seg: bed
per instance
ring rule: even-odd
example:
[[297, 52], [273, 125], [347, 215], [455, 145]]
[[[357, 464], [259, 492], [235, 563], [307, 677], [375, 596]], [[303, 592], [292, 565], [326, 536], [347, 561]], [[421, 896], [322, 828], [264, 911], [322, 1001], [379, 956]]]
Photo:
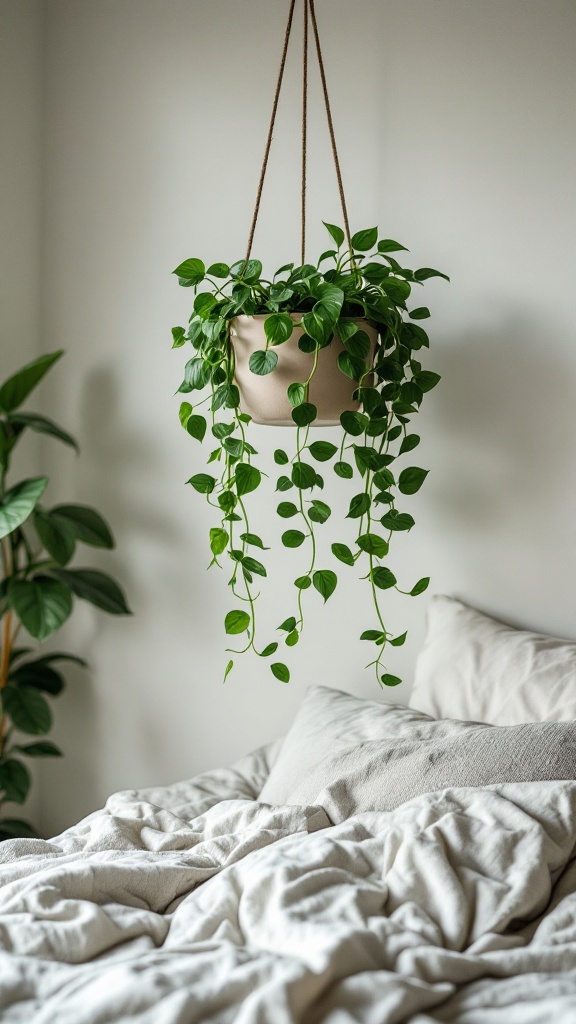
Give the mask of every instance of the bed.
[[[287, 736], [234, 764], [168, 787], [115, 793], [101, 809], [50, 841], [18, 839], [0, 845], [0, 1020], [9, 1024], [192, 1024], [198, 1022], [249, 1024], [432, 1024], [574, 1024], [576, 1012], [576, 644], [510, 629], [449, 598], [433, 601], [428, 639], [421, 655], [411, 707], [367, 701], [322, 686], [310, 688]], [[450, 673], [458, 682], [459, 717], [446, 714], [444, 703], [454, 699]]]

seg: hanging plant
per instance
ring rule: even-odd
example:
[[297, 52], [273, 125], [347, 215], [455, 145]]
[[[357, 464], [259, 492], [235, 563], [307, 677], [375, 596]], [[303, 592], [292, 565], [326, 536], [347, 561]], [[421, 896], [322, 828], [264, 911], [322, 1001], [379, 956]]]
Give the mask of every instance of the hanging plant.
[[[294, 424], [293, 451], [276, 449], [278, 515], [288, 523], [281, 540], [285, 547], [302, 549], [302, 571], [295, 580], [295, 606], [279, 628], [289, 649], [298, 642], [304, 626], [306, 591], [315, 589], [326, 602], [338, 586], [338, 565], [360, 569], [373, 597], [374, 619], [360, 637], [374, 645], [373, 664], [379, 684], [393, 687], [402, 681], [385, 669], [386, 648], [403, 645], [407, 634], [394, 635], [387, 626], [381, 596], [392, 588], [415, 597], [425, 591], [430, 580], [425, 576], [404, 590], [385, 563], [394, 533], [412, 529], [414, 518], [396, 503], [399, 498], [417, 493], [428, 472], [410, 461], [396, 472], [395, 460], [415, 450], [421, 439], [409, 426], [424, 397], [439, 381], [439, 374], [423, 368], [419, 357], [430, 341], [421, 323], [431, 315], [425, 305], [407, 306], [413, 290], [432, 277], [448, 277], [433, 268], [405, 269], [392, 254], [408, 250], [391, 239], [378, 239], [377, 227], [351, 234], [326, 223], [333, 244], [314, 264], [284, 265], [268, 280], [259, 261], [247, 257], [233, 264], [215, 263], [207, 267], [199, 258], [188, 259], [174, 270], [181, 286], [193, 288], [195, 297], [188, 327], [173, 327], [173, 348], [191, 344], [195, 354], [186, 362], [180, 393], [199, 396], [180, 405], [181, 426], [200, 444], [210, 440], [210, 472], [194, 474], [187, 482], [206, 499], [216, 515], [209, 539], [213, 565], [231, 564], [230, 588], [237, 602], [225, 616], [225, 633], [243, 638], [238, 654], [251, 650], [261, 658], [272, 658], [280, 647], [277, 641], [259, 645], [255, 577], [266, 577], [264, 540], [251, 529], [248, 497], [261, 486], [263, 476], [247, 428], [250, 421]], [[332, 510], [320, 496], [325, 482], [319, 470], [330, 467], [337, 477], [359, 482], [345, 515], [358, 525], [354, 549], [336, 538], [331, 546], [334, 562], [328, 566], [317, 563], [316, 533], [332, 517]], [[310, 427], [340, 422], [341, 444], [311, 438]], [[283, 660], [272, 660], [271, 671], [280, 681], [289, 682], [290, 670]], [[225, 679], [234, 663], [226, 665]]]

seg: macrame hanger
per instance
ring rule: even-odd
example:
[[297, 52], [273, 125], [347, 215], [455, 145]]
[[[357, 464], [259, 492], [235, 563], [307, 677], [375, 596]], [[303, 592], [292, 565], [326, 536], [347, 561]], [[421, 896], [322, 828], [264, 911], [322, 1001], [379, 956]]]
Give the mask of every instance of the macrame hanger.
[[[302, 80], [302, 124], [301, 195], [301, 260], [305, 262], [306, 228], [307, 147], [308, 65], [308, 29], [311, 22], [313, 32], [333, 158], [343, 218], [345, 235], [350, 251], [352, 250], [349, 222], [328, 91], [324, 63], [319, 36], [314, 0], [303, 0]], [[263, 187], [269, 158], [293, 21], [296, 0], [291, 0], [285, 33], [279, 71], [277, 79], [268, 131], [245, 258], [245, 263], [250, 259], [256, 226], [260, 209]]]

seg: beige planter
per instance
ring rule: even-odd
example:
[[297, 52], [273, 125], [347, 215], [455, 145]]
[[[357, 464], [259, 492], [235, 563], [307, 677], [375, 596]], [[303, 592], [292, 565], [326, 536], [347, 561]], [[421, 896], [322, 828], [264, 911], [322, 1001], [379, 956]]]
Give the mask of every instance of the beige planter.
[[[235, 356], [235, 379], [240, 391], [241, 411], [250, 415], [255, 423], [279, 426], [286, 425], [295, 426], [291, 416], [292, 408], [285, 393], [292, 382], [304, 382], [309, 376], [313, 363], [313, 355], [302, 352], [298, 346], [298, 341], [304, 332], [301, 327], [296, 327], [288, 340], [274, 349], [278, 356], [278, 364], [272, 373], [262, 376], [252, 373], [249, 367], [249, 359], [254, 351], [266, 349], [264, 324], [267, 314], [253, 316], [241, 315], [232, 320], [230, 334]], [[319, 351], [318, 366], [310, 386], [309, 401], [317, 407], [318, 415], [312, 426], [338, 425], [343, 410], [358, 410], [360, 404], [351, 398], [358, 385], [342, 373], [337, 364], [338, 355], [345, 349], [339, 337], [333, 336], [332, 343]], [[355, 321], [371, 338], [373, 354], [379, 333], [368, 321], [359, 319]], [[290, 314], [295, 323], [300, 321], [302, 314]]]

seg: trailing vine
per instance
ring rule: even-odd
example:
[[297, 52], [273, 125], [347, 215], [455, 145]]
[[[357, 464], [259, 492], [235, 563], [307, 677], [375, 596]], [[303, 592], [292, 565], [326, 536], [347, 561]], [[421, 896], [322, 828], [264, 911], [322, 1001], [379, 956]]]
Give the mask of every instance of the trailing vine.
[[[379, 239], [377, 227], [353, 234], [350, 249], [345, 247], [345, 232], [337, 225], [325, 224], [336, 247], [322, 253], [316, 265], [284, 265], [271, 280], [264, 277], [261, 261], [252, 259], [206, 265], [198, 258], [187, 259], [174, 270], [182, 287], [192, 287], [195, 296], [188, 326], [172, 328], [174, 349], [190, 343], [196, 352], [186, 363], [180, 394], [200, 393], [198, 402], [182, 401], [179, 412], [181, 426], [200, 443], [212, 436], [216, 443], [207, 460], [214, 472], [194, 474], [188, 482], [216, 512], [219, 523], [210, 529], [211, 565], [222, 567], [224, 557], [231, 562], [230, 588], [239, 605], [226, 613], [225, 634], [246, 639], [236, 654], [252, 652], [270, 659], [280, 647], [275, 640], [260, 648], [257, 642], [257, 598], [255, 578], [268, 575], [259, 553], [267, 550], [260, 536], [252, 532], [245, 498], [260, 487], [263, 474], [254, 461], [258, 454], [246, 437], [250, 416], [241, 411], [241, 397], [235, 378], [235, 357], [230, 328], [235, 317], [264, 315], [265, 347], [250, 356], [249, 369], [260, 377], [273, 373], [279, 363], [276, 349], [290, 338], [296, 325], [304, 329], [297, 346], [311, 357], [308, 378], [290, 383], [287, 392], [297, 436], [294, 455], [278, 447], [273, 458], [280, 471], [275, 490], [279, 493], [278, 516], [296, 523], [281, 534], [286, 548], [309, 547], [305, 571], [295, 579], [296, 611], [279, 625], [288, 649], [298, 642], [305, 623], [305, 592], [313, 587], [327, 601], [337, 588], [338, 576], [332, 567], [317, 568], [316, 529], [327, 522], [333, 510], [312, 492], [325, 486], [317, 466], [331, 463], [334, 474], [347, 481], [358, 477], [362, 488], [351, 499], [346, 517], [357, 522], [356, 550], [339, 541], [330, 546], [335, 560], [349, 567], [364, 563], [374, 606], [374, 625], [360, 636], [375, 646], [373, 665], [379, 685], [394, 686], [402, 681], [385, 669], [385, 648], [403, 645], [407, 632], [395, 635], [387, 628], [382, 603], [383, 592], [393, 589], [413, 597], [425, 592], [430, 580], [426, 576], [404, 591], [385, 562], [394, 533], [412, 529], [414, 517], [396, 507], [397, 497], [417, 493], [427, 476], [427, 470], [408, 464], [396, 475], [391, 468], [397, 459], [416, 449], [421, 437], [409, 431], [412, 416], [418, 412], [425, 393], [437, 386], [439, 374], [424, 369], [415, 354], [429, 347], [428, 335], [420, 323], [431, 315], [426, 306], [406, 307], [413, 289], [433, 277], [449, 278], [432, 268], [405, 269], [392, 254], [408, 250], [393, 239]], [[335, 334], [345, 346], [338, 358], [339, 369], [355, 383], [359, 409], [346, 410], [339, 416], [343, 432], [340, 447], [327, 440], [310, 440], [310, 429], [317, 417], [317, 408], [310, 400], [310, 386], [317, 370], [319, 351], [331, 343]], [[282, 682], [290, 681], [289, 667], [282, 661], [271, 661], [271, 672]], [[375, 350], [357, 320], [364, 320], [377, 330], [379, 340]], [[226, 666], [225, 679], [234, 665], [231, 659]], [[292, 490], [294, 501], [281, 497]]]

